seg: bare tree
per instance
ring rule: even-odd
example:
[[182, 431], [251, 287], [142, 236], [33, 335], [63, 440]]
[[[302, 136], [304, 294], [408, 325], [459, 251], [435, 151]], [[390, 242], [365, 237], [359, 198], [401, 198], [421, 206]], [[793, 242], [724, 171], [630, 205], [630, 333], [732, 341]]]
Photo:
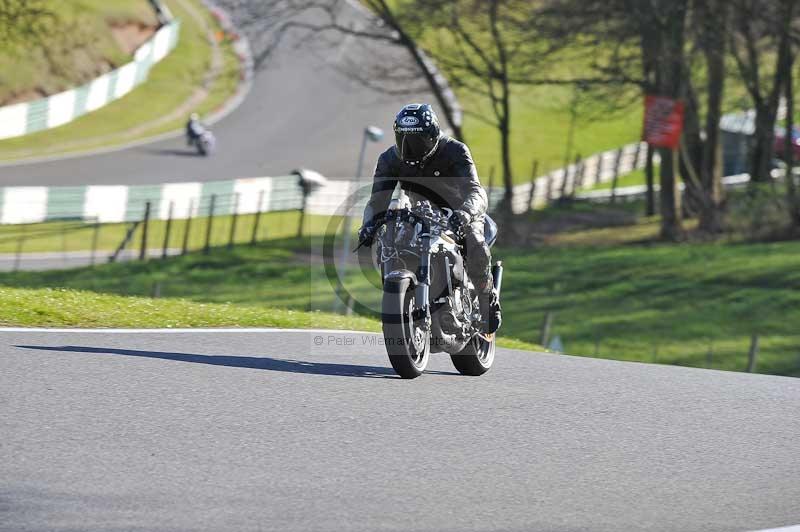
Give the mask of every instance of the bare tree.
[[793, 71], [793, 65], [796, 53], [794, 49], [797, 39], [793, 32], [793, 18], [798, 14], [794, 5], [791, 1], [786, 5], [786, 9], [780, 30], [783, 36], [781, 40], [782, 52], [778, 55], [782, 57], [781, 67], [784, 71], [784, 97], [786, 104], [786, 124], [784, 136], [784, 158], [786, 165], [786, 184], [787, 200], [790, 220], [795, 227], [800, 227], [800, 200], [794, 175], [794, 119], [795, 105], [793, 87], [794, 76]]
[[[684, 53], [687, 42], [686, 28], [689, 14], [689, 0], [549, 0], [540, 14], [550, 40], [559, 43], [569, 54], [582, 49], [588, 68], [586, 79], [565, 81], [637, 86], [645, 94], [656, 94], [676, 99], [684, 99], [687, 88], [686, 79], [689, 74]], [[678, 151], [666, 148], [658, 148], [661, 160], [659, 181], [660, 185], [661, 236], [672, 241], [681, 238], [682, 232], [680, 194], [678, 188]]]
[[[722, 194], [721, 178], [722, 174], [720, 122], [722, 114], [722, 104], [726, 73], [725, 64], [727, 35], [729, 31], [730, 5], [726, 0], [710, 0], [696, 3], [692, 14], [690, 31], [693, 42], [692, 49], [702, 56], [705, 69], [705, 105], [703, 106], [692, 76], [686, 76], [686, 114], [685, 125], [681, 146], [681, 173], [691, 201], [699, 212], [699, 229], [709, 233], [718, 233], [722, 228], [721, 212]], [[705, 121], [702, 116], [702, 107], [705, 107]]]
[[436, 61], [444, 68], [454, 85], [488, 100], [488, 113], [480, 109], [466, 111], [472, 116], [495, 127], [499, 134], [504, 192], [502, 212], [510, 212], [513, 190], [511, 139], [512, 127], [512, 106], [511, 93], [515, 85], [537, 83], [542, 65], [548, 56], [548, 45], [537, 36], [535, 24], [535, 7], [528, 0], [489, 0], [482, 2], [451, 0], [423, 1], [417, 0], [417, 10], [427, 6], [427, 15], [439, 29], [439, 41], [432, 54]]
[[406, 7], [406, 3], [397, 3], [384, 0], [361, 0], [362, 9], [357, 9], [345, 0], [265, 0], [257, 2], [238, 0], [224, 0], [226, 6], [238, 13], [237, 20], [243, 20], [242, 29], [257, 29], [255, 61], [257, 67], [265, 64], [267, 59], [278, 46], [288, 41], [301, 45], [329, 47], [339, 44], [343, 38], [357, 38], [360, 46], [368, 47], [371, 53], [360, 55], [356, 63], [345, 58], [335, 67], [342, 71], [351, 79], [384, 94], [405, 95], [430, 90], [454, 137], [463, 140], [461, 112], [447, 82], [438, 71], [435, 65], [418, 44], [418, 37], [428, 27], [420, 22], [423, 12]]
[[732, 0], [733, 30], [729, 38], [730, 48], [743, 82], [751, 98], [755, 111], [755, 128], [750, 167], [750, 174], [753, 181], [769, 181], [774, 151], [774, 131], [782, 88], [791, 72], [786, 66], [793, 63], [791, 47], [786, 45], [790, 38], [789, 31], [781, 31], [782, 21], [791, 20], [790, 14], [795, 0]]

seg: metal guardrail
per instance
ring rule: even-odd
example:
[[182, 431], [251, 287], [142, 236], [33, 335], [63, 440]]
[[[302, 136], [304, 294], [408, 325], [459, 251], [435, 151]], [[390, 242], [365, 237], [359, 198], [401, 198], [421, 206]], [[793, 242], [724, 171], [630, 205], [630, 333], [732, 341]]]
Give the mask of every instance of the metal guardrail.
[[[204, 213], [212, 196], [217, 198], [216, 214], [224, 215], [236, 212], [240, 214], [302, 209], [303, 197], [296, 175], [285, 176], [246, 178], [233, 180], [132, 186], [16, 187], [0, 188], [0, 224], [28, 224], [67, 218], [91, 220], [101, 223], [130, 222], [140, 220], [148, 201], [152, 206], [151, 219], [165, 219], [170, 211], [174, 220]], [[516, 213], [526, 212], [530, 205], [539, 206], [566, 194], [572, 196], [577, 188], [611, 180], [614, 176], [644, 166], [644, 145], [637, 143], [591, 156], [578, 163], [537, 178], [531, 183], [516, 185], [513, 209]], [[350, 194], [356, 195], [350, 215], [359, 216], [369, 195], [371, 180], [366, 178], [360, 181], [333, 180], [311, 193], [307, 200], [306, 212], [310, 214], [330, 215], [343, 214]], [[497, 187], [488, 189], [490, 208], [495, 208], [501, 199], [503, 190]]]
[[[633, 186], [621, 187], [616, 188], [614, 192], [610, 190], [595, 190], [576, 193], [575, 198], [592, 202], [607, 202], [613, 196], [624, 201], [631, 201], [645, 198], [647, 191], [647, 185], [637, 185]], [[729, 188], [735, 188], [745, 186], [750, 180], [749, 174], [738, 174], [721, 178], [724, 187]], [[685, 184], [681, 182], [677, 185], [680, 191], [685, 191]], [[654, 184], [654, 190], [657, 194], [660, 189], [660, 185]]]
[[[526, 212], [532, 207], [539, 207], [564, 196], [573, 196], [578, 189], [612, 181], [615, 176], [622, 175], [645, 166], [646, 158], [646, 142], [635, 142], [620, 148], [595, 154], [563, 168], [556, 169], [542, 176], [537, 177], [529, 183], [514, 186], [512, 209], [517, 214]], [[495, 210], [503, 197], [504, 189], [500, 187], [488, 187], [489, 210]]]

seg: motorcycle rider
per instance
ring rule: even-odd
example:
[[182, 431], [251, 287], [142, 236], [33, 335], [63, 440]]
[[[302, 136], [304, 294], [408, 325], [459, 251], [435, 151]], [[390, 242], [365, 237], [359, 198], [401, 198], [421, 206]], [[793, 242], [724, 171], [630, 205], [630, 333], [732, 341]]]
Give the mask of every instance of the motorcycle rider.
[[191, 146], [198, 140], [205, 130], [205, 126], [201, 122], [197, 113], [191, 113], [188, 121], [186, 125], [187, 144]]
[[364, 212], [362, 226], [359, 231], [359, 240], [366, 246], [372, 245], [377, 227], [375, 222], [387, 209], [398, 181], [413, 200], [426, 199], [442, 208], [452, 208], [451, 222], [455, 225], [456, 232], [463, 236], [466, 249], [465, 258], [467, 273], [477, 288], [483, 333], [494, 333], [501, 325], [501, 309], [491, 273], [491, 253], [484, 236], [484, 223], [488, 203], [487, 196], [481, 185], [468, 146], [441, 133], [438, 118], [430, 105], [414, 103], [404, 106], [396, 116], [393, 127], [396, 143], [380, 155], [375, 172], [371, 195]]

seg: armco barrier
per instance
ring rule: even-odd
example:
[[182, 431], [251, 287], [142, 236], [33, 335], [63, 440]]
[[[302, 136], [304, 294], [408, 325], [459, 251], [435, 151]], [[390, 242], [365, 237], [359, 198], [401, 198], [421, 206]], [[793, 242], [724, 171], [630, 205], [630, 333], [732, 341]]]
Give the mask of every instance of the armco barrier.
[[[526, 212], [532, 199], [532, 205], [536, 207], [545, 205], [548, 201], [558, 199], [564, 191], [571, 194], [575, 190], [583, 187], [587, 188], [597, 184], [611, 181], [615, 173], [616, 159], [619, 155], [617, 174], [622, 175], [645, 166], [646, 158], [646, 143], [636, 142], [617, 149], [598, 153], [581, 160], [578, 164], [571, 164], [565, 168], [559, 168], [535, 179], [535, 188], [533, 198], [531, 196], [531, 182], [514, 186], [512, 209], [517, 214]], [[490, 211], [494, 210], [503, 197], [504, 189], [500, 187], [492, 187], [489, 193]]]
[[[173, 220], [207, 214], [211, 196], [215, 197], [214, 214], [226, 215], [235, 211], [240, 214], [301, 209], [303, 202], [302, 193], [296, 176], [248, 178], [222, 181], [192, 182], [129, 186], [124, 185], [55, 187], [0, 187], [0, 224], [23, 224], [62, 220], [79, 220], [106, 223], [141, 221], [147, 203], [151, 204], [151, 219], [166, 219], [171, 207]], [[356, 183], [349, 181], [330, 181], [323, 187], [313, 192], [307, 200], [306, 209], [309, 214], [333, 215], [341, 213], [350, 191], [357, 191]], [[353, 212], [363, 209], [369, 189], [365, 180]]]
[[84, 85], [42, 99], [0, 107], [0, 139], [15, 137], [63, 125], [85, 114], [98, 109], [124, 96], [148, 78], [151, 67], [170, 53], [178, 43], [180, 28], [180, 20], [173, 20], [159, 29], [156, 33], [135, 52], [133, 61], [115, 70], [105, 74]]
[[[0, 224], [35, 223], [54, 220], [77, 219], [102, 222], [125, 222], [141, 220], [147, 202], [151, 204], [151, 218], [166, 219], [172, 204], [172, 217], [177, 219], [205, 214], [211, 197], [216, 196], [215, 214], [229, 214], [235, 209], [240, 214], [301, 209], [302, 195], [296, 176], [247, 178], [221, 181], [172, 183], [130, 186], [34, 187], [0, 187]], [[350, 194], [356, 194], [356, 200], [351, 215], [359, 216], [370, 190], [371, 179], [365, 177], [361, 182], [338, 180], [329, 182], [309, 196], [306, 206], [307, 213], [325, 215], [342, 214]], [[551, 199], [556, 199], [560, 194], [564, 177], [570, 182], [575, 176], [574, 168], [568, 167], [566, 173], [562, 168], [536, 179], [537, 186], [534, 196], [534, 206], [545, 201], [548, 181], [551, 189]], [[596, 181], [608, 181], [613, 175], [613, 167], [617, 150], [594, 155], [583, 162], [585, 166], [595, 165], [600, 170], [584, 176], [584, 185], [589, 186]], [[620, 174], [642, 165], [644, 157], [636, 155], [636, 144], [624, 147], [619, 162]], [[518, 213], [526, 211], [530, 197], [530, 183], [516, 186], [513, 210]], [[493, 207], [502, 195], [502, 188], [493, 188], [489, 193]]]

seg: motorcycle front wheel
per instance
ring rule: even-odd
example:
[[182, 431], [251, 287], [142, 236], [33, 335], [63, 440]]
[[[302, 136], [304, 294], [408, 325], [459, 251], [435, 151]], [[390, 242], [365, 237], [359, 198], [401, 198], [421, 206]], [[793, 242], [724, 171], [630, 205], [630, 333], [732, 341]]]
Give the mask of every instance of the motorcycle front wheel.
[[412, 379], [421, 375], [427, 366], [430, 356], [429, 332], [423, 320], [414, 318], [413, 311], [415, 307], [414, 289], [409, 278], [387, 279], [384, 285], [382, 308], [383, 333], [385, 345], [390, 362], [396, 373], [404, 379]]
[[495, 355], [496, 335], [492, 335], [490, 339], [476, 334], [464, 348], [459, 352], [451, 355], [451, 359], [457, 371], [463, 375], [472, 376], [480, 376], [487, 372], [491, 367], [493, 363]]

